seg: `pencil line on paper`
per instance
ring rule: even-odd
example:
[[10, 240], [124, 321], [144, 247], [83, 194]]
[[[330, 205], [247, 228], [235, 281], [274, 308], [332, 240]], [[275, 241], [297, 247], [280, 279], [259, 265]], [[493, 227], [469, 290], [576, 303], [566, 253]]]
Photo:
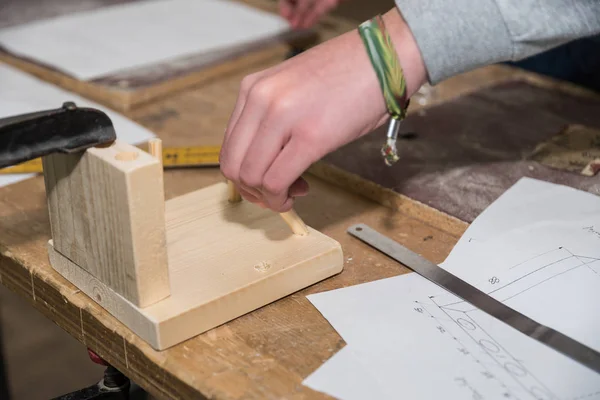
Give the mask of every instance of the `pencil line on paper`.
[[512, 266], [508, 269], [512, 269], [529, 262], [535, 259], [551, 253], [560, 250], [562, 250], [562, 247], [557, 248], [559, 249], [554, 249], [535, 256], [529, 259]]
[[569, 269], [556, 274], [545, 279], [509, 297], [502, 300], [502, 302], [508, 301], [509, 300], [533, 288], [545, 282], [555, 278], [559, 276], [574, 270], [583, 266], [585, 266], [585, 264], [581, 264], [581, 265], [576, 266]]
[[488, 293], [489, 294], [495, 293], [496, 292], [507, 287], [508, 286], [513, 284], [547, 267], [552, 266], [570, 258], [574, 257], [575, 256], [570, 256], [564, 258], [545, 265], [526, 274], [521, 276], [513, 281]]

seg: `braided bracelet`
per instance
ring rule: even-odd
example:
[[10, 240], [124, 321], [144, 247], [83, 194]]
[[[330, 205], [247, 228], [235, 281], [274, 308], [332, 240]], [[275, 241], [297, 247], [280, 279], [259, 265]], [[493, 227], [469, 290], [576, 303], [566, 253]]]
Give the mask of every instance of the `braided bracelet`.
[[393, 44], [387, 32], [381, 16], [378, 15], [370, 20], [366, 21], [359, 26], [358, 31], [366, 48], [369, 57], [377, 76], [391, 119], [387, 134], [387, 140], [382, 149], [382, 154], [387, 165], [390, 166], [399, 159], [396, 147], [396, 142], [400, 123], [405, 117], [409, 102], [406, 91], [406, 84], [401, 66]]

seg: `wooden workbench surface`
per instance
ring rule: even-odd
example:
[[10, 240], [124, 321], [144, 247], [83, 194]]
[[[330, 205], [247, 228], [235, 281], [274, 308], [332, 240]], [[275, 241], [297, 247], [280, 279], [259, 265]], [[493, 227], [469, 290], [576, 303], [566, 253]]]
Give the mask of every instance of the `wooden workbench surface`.
[[[309, 294], [384, 278], [408, 272], [408, 270], [350, 237], [345, 231], [351, 224], [362, 222], [368, 224], [436, 263], [443, 260], [466, 227], [465, 223], [402, 196], [397, 196], [392, 209], [352, 192], [330, 184], [314, 176], [308, 176], [312, 188], [309, 196], [298, 201], [296, 209], [306, 223], [339, 241], [343, 247], [346, 268], [341, 274], [260, 309], [163, 352], [156, 352], [54, 271], [48, 261], [46, 246], [50, 233], [43, 179], [38, 177], [0, 189], [0, 282], [21, 296], [76, 339], [95, 351], [145, 389], [158, 398], [209, 398], [230, 399], [253, 398], [320, 398], [325, 397], [301, 385], [302, 380], [344, 346], [344, 342], [305, 297]], [[234, 103], [241, 78], [250, 70], [242, 72], [129, 112], [128, 116], [156, 132], [163, 140], [165, 146], [206, 144], [220, 144], [221, 136]], [[166, 197], [171, 198], [222, 180], [217, 169], [190, 169], [165, 172]], [[507, 69], [493, 67], [451, 80], [439, 88], [436, 102], [512, 75]], [[372, 190], [354, 180], [348, 180], [349, 187]], [[317, 165], [313, 170], [323, 176], [327, 176], [327, 169]]]
[[[316, 394], [301, 385], [303, 379], [344, 345], [343, 341], [306, 299], [307, 294], [397, 275], [408, 271], [354, 240], [344, 230], [353, 223], [364, 222], [388, 234], [409, 247], [438, 262], [449, 252], [464, 226], [457, 222], [441, 229], [434, 210], [426, 221], [407, 214], [392, 211], [365, 199], [310, 178], [312, 194], [298, 203], [297, 209], [308, 224], [340, 241], [343, 247], [346, 264], [342, 274], [265, 307], [163, 352], [154, 351], [88, 298], [51, 269], [47, 259], [45, 244], [50, 236], [42, 179], [38, 178], [3, 189], [0, 193], [0, 241], [1, 245], [0, 278], [3, 284], [31, 302], [35, 307], [77, 339], [98, 353], [151, 393], [162, 398], [196, 398], [202, 395], [212, 398], [274, 398], [311, 397]], [[216, 171], [190, 171], [166, 173], [166, 187], [169, 198], [222, 179]]]

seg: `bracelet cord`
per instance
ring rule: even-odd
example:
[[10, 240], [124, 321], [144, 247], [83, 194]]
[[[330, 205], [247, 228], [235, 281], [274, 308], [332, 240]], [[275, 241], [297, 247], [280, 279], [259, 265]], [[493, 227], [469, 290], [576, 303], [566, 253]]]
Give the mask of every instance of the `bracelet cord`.
[[370, 60], [376, 73], [388, 111], [392, 119], [386, 141], [381, 150], [386, 165], [390, 166], [399, 160], [396, 145], [399, 124], [405, 117], [409, 102], [407, 95], [405, 78], [393, 43], [386, 29], [382, 17], [378, 15], [360, 25], [358, 30], [365, 46]]

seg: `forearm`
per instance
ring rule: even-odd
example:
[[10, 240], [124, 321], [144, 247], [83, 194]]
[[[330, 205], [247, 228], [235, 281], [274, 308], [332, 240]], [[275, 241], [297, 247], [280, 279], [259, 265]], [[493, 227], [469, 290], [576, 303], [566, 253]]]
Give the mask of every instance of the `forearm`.
[[535, 0], [395, 0], [398, 9], [410, 30], [420, 51], [430, 82], [434, 84], [457, 74], [490, 64], [507, 61], [516, 61], [552, 48], [575, 39], [600, 33], [600, 0], [546, 0], [542, 2]]

